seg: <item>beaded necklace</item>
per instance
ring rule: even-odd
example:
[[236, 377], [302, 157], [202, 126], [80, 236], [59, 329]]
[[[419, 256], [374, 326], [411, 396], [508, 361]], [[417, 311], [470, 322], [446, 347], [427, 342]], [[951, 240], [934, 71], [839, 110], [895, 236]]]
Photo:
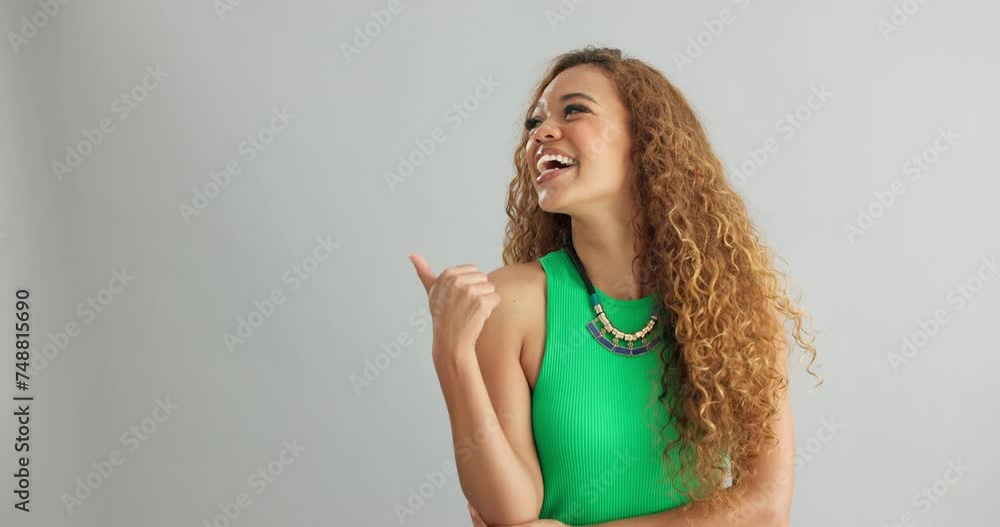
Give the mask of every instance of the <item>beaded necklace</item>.
[[[659, 332], [651, 338], [647, 339], [658, 321], [661, 308], [658, 301], [648, 323], [639, 331], [632, 333], [623, 332], [614, 327], [607, 317], [598, 295], [582, 263], [576, 253], [571, 238], [566, 249], [569, 256], [585, 284], [590, 298], [590, 302], [595, 313], [596, 317], [585, 325], [589, 332], [603, 347], [616, 354], [631, 357], [641, 355], [659, 346], [662, 341], [662, 337]], [[626, 346], [619, 345], [619, 340], [625, 340]], [[642, 342], [640, 346], [635, 346], [636, 341]], [[608, 334], [613, 335], [613, 339], [608, 339]]]

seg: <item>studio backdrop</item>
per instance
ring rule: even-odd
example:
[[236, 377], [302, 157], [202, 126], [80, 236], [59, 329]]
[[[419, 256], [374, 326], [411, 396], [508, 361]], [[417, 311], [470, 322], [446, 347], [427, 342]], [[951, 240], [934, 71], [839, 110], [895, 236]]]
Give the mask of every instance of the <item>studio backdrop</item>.
[[0, 6], [0, 273], [3, 407], [0, 428], [3, 526], [471, 526], [457, 474], [448, 414], [431, 359], [432, 329], [427, 296], [406, 254], [421, 253], [435, 270], [472, 262], [486, 273], [501, 266], [507, 192], [526, 107], [553, 56], [589, 45], [616, 47], [659, 68], [689, 99], [726, 171], [815, 325], [819, 389], [793, 349], [789, 366], [795, 421], [794, 527], [994, 525], [999, 349], [995, 332], [1000, 314], [1000, 174], [996, 158], [1000, 117], [1000, 5], [982, 0], [619, 2], [568, 0], [483, 2], [388, 0], [344, 2], [16, 0]]

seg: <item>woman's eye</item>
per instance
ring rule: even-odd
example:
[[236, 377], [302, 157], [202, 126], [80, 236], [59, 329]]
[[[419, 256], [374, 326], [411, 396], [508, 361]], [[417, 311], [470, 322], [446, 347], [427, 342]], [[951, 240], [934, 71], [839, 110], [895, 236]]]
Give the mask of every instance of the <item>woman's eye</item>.
[[[586, 107], [579, 105], [573, 104], [566, 107], [564, 111], [565, 115], [568, 116], [572, 113], [579, 112], [584, 112], [588, 111]], [[541, 124], [542, 120], [536, 117], [532, 117], [527, 119], [524, 124], [526, 129], [531, 130]]]

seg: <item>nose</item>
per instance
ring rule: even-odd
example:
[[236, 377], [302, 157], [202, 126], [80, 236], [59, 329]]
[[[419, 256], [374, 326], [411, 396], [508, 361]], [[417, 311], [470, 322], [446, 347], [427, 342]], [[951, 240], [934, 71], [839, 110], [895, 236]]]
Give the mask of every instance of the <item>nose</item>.
[[536, 127], [534, 135], [535, 141], [539, 143], [552, 140], [557, 139], [561, 136], [561, 129], [548, 119], [545, 120]]

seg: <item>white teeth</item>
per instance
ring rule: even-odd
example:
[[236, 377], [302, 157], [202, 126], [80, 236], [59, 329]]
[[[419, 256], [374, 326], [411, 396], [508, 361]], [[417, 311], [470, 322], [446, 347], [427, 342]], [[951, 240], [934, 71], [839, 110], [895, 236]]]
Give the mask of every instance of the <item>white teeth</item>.
[[549, 154], [545, 154], [539, 158], [536, 164], [536, 168], [541, 172], [547, 171], [543, 167], [544, 163], [554, 160], [568, 166], [576, 164], [576, 160], [571, 158], [559, 155]]

